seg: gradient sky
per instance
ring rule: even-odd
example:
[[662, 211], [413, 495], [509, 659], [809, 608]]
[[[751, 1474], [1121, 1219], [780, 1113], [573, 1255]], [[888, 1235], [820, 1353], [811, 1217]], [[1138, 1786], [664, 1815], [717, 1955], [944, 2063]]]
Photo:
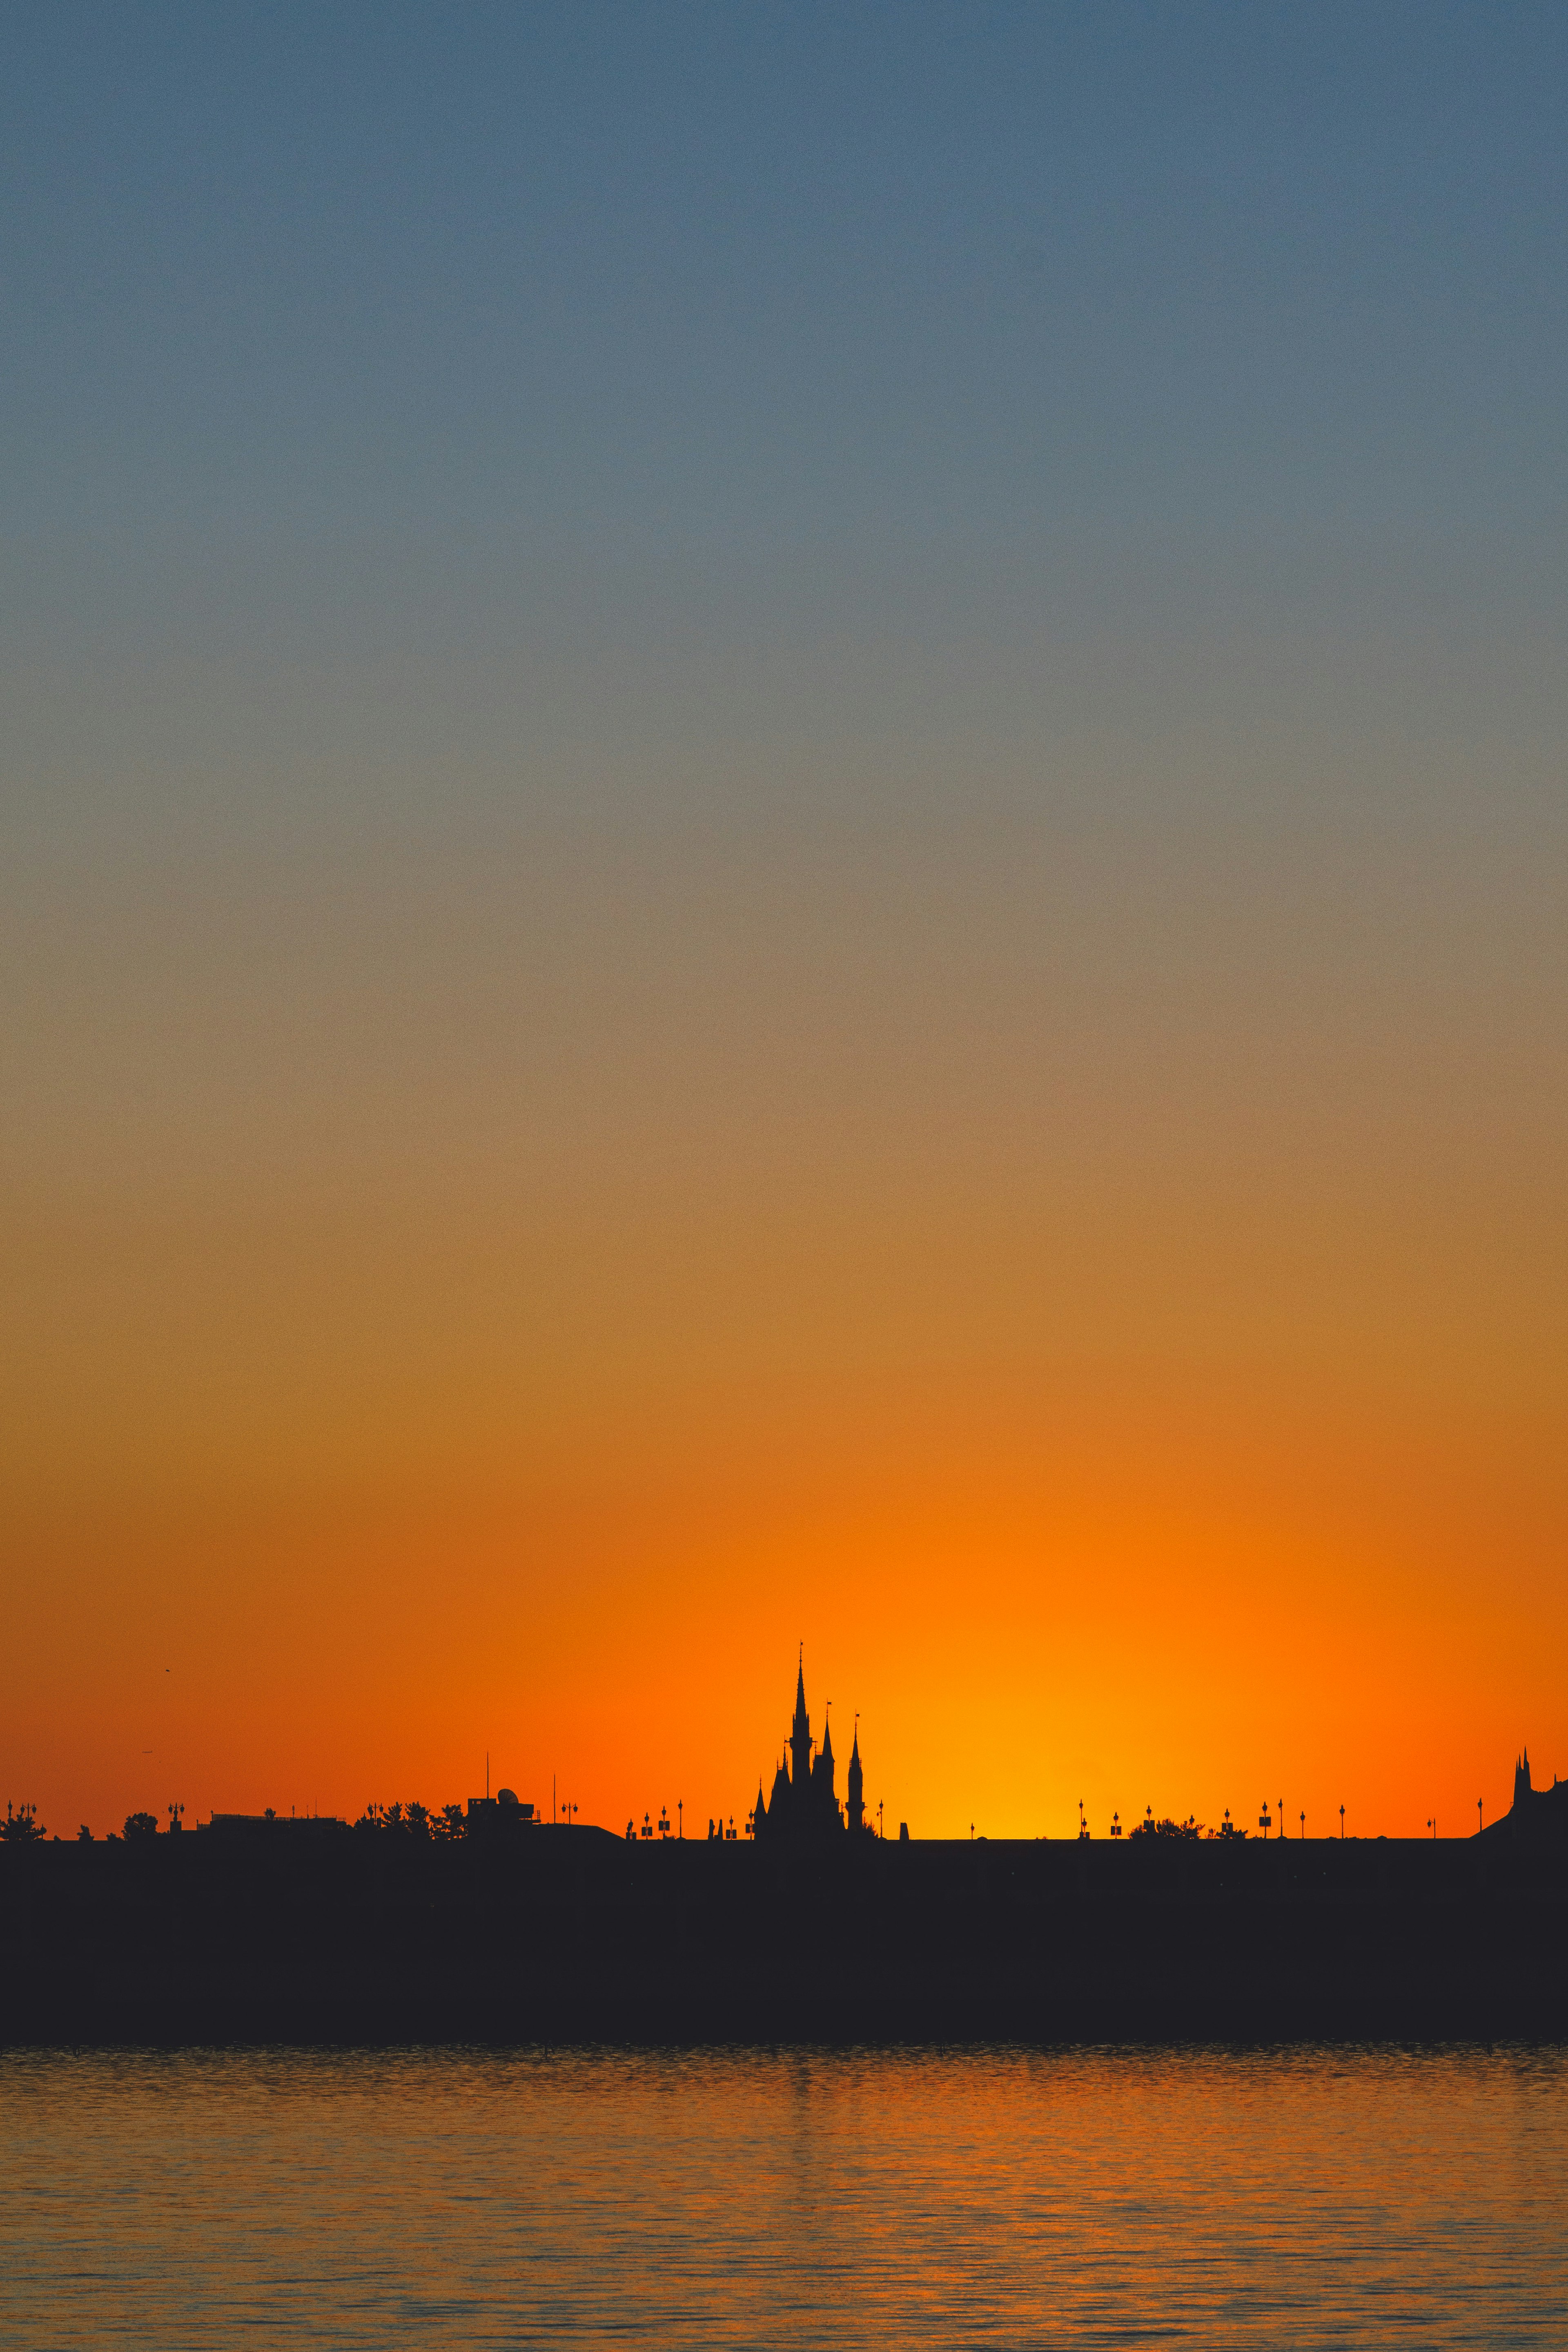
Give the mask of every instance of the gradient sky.
[[65, 1832], [127, 1812], [460, 1798], [497, 1781], [616, 1825], [662, 1803], [740, 1814], [784, 1738], [799, 1640], [842, 1758], [859, 1708], [871, 1797], [919, 1833], [1052, 1833], [1158, 1810], [1254, 1818], [1264, 1792], [1316, 1829], [1458, 1832], [1507, 1805], [1515, 1750], [1568, 1773], [1568, 16], [1533, 6], [77, 8], [56, 2], [0, 25], [0, 1790]]

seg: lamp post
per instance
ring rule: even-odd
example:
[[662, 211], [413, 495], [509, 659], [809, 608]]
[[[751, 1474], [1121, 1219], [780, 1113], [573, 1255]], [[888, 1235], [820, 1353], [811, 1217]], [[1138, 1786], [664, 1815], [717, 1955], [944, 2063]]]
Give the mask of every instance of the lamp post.
[[1481, 1833], [1484, 1824], [1482, 1808], [1482, 1800], [1478, 1798], [1478, 1836]]
[[1344, 1829], [1345, 1807], [1342, 1801], [1339, 1809], [1342, 1826], [1342, 1843], [1344, 1842]]
[[1300, 1832], [1301, 1842], [1304, 1842], [1304, 1833], [1305, 1813], [1303, 1809], [1300, 1813]]
[[678, 1839], [683, 1839], [683, 1801], [678, 1799]]

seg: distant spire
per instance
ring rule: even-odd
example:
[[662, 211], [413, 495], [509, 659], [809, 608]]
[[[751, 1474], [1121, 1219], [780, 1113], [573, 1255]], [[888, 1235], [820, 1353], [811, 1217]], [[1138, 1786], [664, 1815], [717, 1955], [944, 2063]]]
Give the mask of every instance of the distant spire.
[[857, 1834], [862, 1833], [866, 1828], [863, 1798], [863, 1774], [858, 1750], [857, 1713], [852, 1752], [847, 1773], [846, 1818], [848, 1830]]

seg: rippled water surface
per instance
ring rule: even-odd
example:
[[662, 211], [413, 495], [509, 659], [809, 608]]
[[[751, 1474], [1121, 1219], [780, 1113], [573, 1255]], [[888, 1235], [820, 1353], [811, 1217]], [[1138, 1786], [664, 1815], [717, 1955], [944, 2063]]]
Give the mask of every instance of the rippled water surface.
[[1563, 2346], [1568, 2336], [1568, 2059], [1543, 2053], [1041, 2053], [1010, 2051], [940, 2053], [12, 2054], [0, 2059], [0, 2340], [11, 2347], [288, 2345], [1074, 2346]]

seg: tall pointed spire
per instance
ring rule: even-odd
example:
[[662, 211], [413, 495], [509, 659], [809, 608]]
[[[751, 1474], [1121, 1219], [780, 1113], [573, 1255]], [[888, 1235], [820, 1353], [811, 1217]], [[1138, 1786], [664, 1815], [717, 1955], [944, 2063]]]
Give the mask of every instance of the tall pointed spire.
[[803, 1788], [808, 1780], [811, 1767], [811, 1737], [804, 1687], [804, 1646], [802, 1643], [801, 1658], [797, 1672], [797, 1690], [794, 1720], [789, 1743], [791, 1754], [791, 1779], [796, 1788]]

